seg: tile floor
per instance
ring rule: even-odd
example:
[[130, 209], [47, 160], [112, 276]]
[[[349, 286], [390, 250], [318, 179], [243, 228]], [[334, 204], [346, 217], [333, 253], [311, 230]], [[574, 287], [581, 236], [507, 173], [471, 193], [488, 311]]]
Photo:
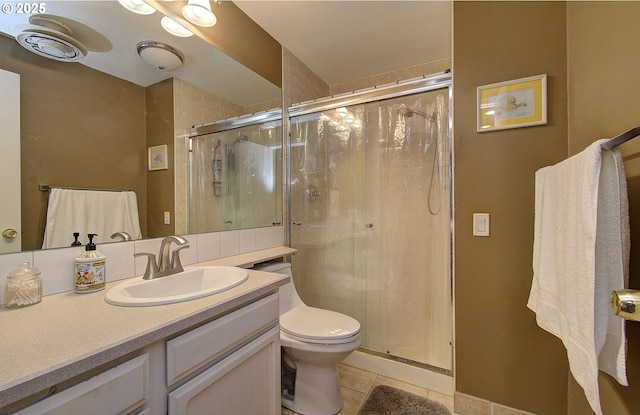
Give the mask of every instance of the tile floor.
[[[339, 415], [356, 415], [371, 390], [378, 385], [385, 385], [395, 387], [427, 398], [441, 403], [447, 407], [453, 415], [453, 397], [445, 394], [425, 389], [366, 371], [342, 364], [339, 364], [339, 371], [341, 390], [344, 406]], [[288, 409], [282, 408], [281, 415], [297, 415]]]

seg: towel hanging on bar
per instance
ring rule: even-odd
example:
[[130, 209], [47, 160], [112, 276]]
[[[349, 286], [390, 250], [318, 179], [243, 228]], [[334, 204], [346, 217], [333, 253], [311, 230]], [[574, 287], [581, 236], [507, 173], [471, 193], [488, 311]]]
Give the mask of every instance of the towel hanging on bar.
[[104, 192], [54, 188], [49, 196], [42, 249], [69, 246], [73, 240], [73, 233], [78, 232], [83, 237], [90, 233], [98, 235], [93, 239], [95, 243], [110, 242], [113, 234], [117, 232], [126, 232], [135, 240], [142, 238], [136, 192]]

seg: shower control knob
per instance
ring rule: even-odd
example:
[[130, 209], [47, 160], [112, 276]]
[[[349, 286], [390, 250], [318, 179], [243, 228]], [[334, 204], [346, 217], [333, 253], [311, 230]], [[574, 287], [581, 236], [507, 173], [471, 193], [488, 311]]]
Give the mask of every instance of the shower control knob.
[[367, 223], [366, 225], [365, 223], [365, 228], [373, 228], [373, 224], [371, 223]]
[[2, 233], [2, 236], [6, 239], [14, 239], [18, 234], [16, 230], [15, 229], [7, 228], [9, 229], [5, 229]]

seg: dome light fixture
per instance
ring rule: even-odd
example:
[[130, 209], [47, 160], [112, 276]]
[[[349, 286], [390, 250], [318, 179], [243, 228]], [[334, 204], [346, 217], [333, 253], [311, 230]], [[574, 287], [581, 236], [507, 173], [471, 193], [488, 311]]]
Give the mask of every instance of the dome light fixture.
[[173, 35], [180, 37], [190, 37], [194, 34], [192, 32], [173, 19], [165, 15], [161, 20], [161, 26], [168, 32]]
[[198, 26], [206, 27], [210, 27], [215, 25], [217, 21], [216, 17], [211, 10], [211, 6], [209, 0], [188, 0], [188, 2], [182, 9], [183, 16], [190, 22]]
[[173, 71], [178, 69], [183, 65], [184, 57], [180, 51], [169, 45], [161, 42], [147, 40], [138, 43], [136, 47], [139, 56], [148, 64], [163, 71]]
[[128, 10], [138, 14], [145, 15], [149, 15], [154, 13], [157, 10], [142, 0], [118, 0], [119, 3]]

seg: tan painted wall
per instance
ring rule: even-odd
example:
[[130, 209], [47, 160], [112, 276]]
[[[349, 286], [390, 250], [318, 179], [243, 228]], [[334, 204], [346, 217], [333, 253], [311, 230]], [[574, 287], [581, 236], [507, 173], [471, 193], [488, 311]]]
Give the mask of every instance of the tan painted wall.
[[175, 192], [174, 175], [175, 169], [174, 146], [174, 83], [172, 78], [150, 86], [145, 89], [146, 102], [147, 106], [146, 120], [147, 136], [146, 143], [148, 147], [162, 145], [167, 145], [168, 169], [148, 171], [146, 177], [148, 193], [147, 197], [148, 205], [147, 220], [148, 228], [147, 237], [157, 237], [171, 235], [175, 233], [174, 220], [169, 224], [164, 224], [163, 212], [170, 212], [171, 218], [174, 218], [175, 206], [174, 196]]
[[[637, 23], [640, 13], [640, 2], [569, 2], [567, 6], [568, 46], [568, 55], [569, 154], [575, 154], [597, 139], [611, 137], [640, 124], [640, 54], [640, 27]], [[630, 387], [623, 387], [606, 374], [600, 375], [602, 405], [606, 415], [631, 415], [640, 413], [640, 323], [630, 321], [627, 325], [628, 351], [627, 369]], [[630, 288], [640, 289], [640, 257], [634, 248], [634, 242], [640, 241], [640, 176], [627, 168], [629, 197], [632, 232], [632, 243]], [[571, 379], [569, 385], [569, 415], [582, 415], [592, 413], [579, 386]], [[629, 154], [627, 166], [639, 155], [637, 150], [629, 151], [623, 148], [623, 154]], [[628, 143], [637, 147], [638, 143]]]
[[[142, 231], [146, 232], [145, 135], [144, 115], [145, 111], [144, 88], [77, 64], [58, 62], [40, 57], [25, 50], [14, 40], [0, 36], [0, 67], [21, 75], [21, 111], [22, 213], [23, 249], [28, 250], [41, 248], [47, 205], [47, 194], [38, 191], [38, 184], [81, 187], [131, 189], [137, 193]], [[70, 243], [74, 240], [70, 234]]]
[[[567, 157], [566, 56], [566, 5], [562, 2], [469, 2], [455, 1], [454, 6], [454, 65], [455, 245], [456, 391], [539, 414], [561, 414], [567, 411], [567, 366], [565, 350], [559, 340], [536, 326], [534, 314], [526, 307], [532, 276], [532, 255], [534, 204], [534, 173], [538, 168], [558, 162]], [[548, 125], [481, 133], [476, 133], [476, 87], [544, 73], [548, 74]], [[472, 215], [475, 211], [491, 213], [491, 237], [472, 237]]]

